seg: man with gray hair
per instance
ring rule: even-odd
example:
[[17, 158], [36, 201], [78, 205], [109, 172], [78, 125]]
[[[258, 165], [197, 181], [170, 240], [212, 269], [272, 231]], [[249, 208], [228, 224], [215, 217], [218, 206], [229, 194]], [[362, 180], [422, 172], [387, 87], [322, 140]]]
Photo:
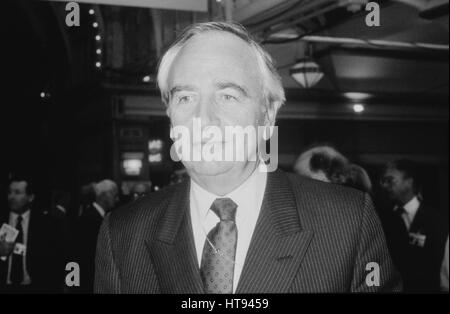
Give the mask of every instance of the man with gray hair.
[[294, 165], [294, 170], [297, 174], [325, 182], [343, 183], [343, 177], [344, 169], [349, 163], [346, 157], [345, 157], [333, 147], [326, 145], [320, 145], [308, 149], [300, 154]]
[[94, 184], [95, 200], [88, 206], [82, 212], [77, 225], [76, 248], [78, 257], [80, 262], [81, 273], [80, 280], [80, 292], [90, 293], [93, 289], [95, 267], [95, 255], [97, 239], [100, 227], [106, 214], [112, 210], [116, 205], [118, 201], [118, 188], [116, 183], [108, 179], [106, 179]]
[[[278, 110], [285, 101], [284, 90], [271, 58], [242, 26], [230, 23], [210, 22], [193, 25], [183, 32], [161, 59], [158, 72], [158, 83], [172, 128], [182, 127], [194, 136], [186, 141], [192, 149], [209, 143], [212, 129], [223, 131], [229, 126], [260, 128], [265, 130], [255, 138], [248, 137], [236, 150], [246, 149], [251, 153], [242, 160], [230, 159], [191, 159], [183, 153], [181, 160], [191, 178], [145, 197], [108, 215], [102, 224], [97, 247], [95, 293], [261, 293], [346, 292], [396, 291], [400, 286], [389, 256], [381, 227], [368, 196], [357, 191], [306, 179], [277, 170], [268, 173], [268, 166], [259, 158], [249, 158], [261, 155], [259, 150], [271, 135]], [[226, 151], [233, 143], [213, 135], [214, 146]], [[201, 120], [201, 136], [195, 136], [194, 123], [197, 118]]]

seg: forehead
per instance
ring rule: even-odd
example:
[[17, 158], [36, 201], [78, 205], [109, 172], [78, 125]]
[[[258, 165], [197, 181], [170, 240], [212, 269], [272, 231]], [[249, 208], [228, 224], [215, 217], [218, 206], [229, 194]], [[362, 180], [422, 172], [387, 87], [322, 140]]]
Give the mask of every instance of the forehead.
[[229, 33], [216, 31], [210, 31], [193, 36], [180, 50], [174, 60], [169, 72], [169, 86], [181, 84], [200, 84], [217, 80], [221, 80], [232, 81], [243, 84], [257, 81], [259, 78], [259, 71], [255, 54], [248, 43], [235, 35]]
[[104, 192], [109, 193], [116, 193], [118, 192], [118, 188], [114, 186], [113, 186], [109, 188]]
[[146, 190], [146, 186], [144, 185], [136, 185], [134, 188], [134, 192], [145, 192]]
[[10, 185], [10, 189], [21, 190], [21, 191], [25, 191], [27, 184], [27, 182], [25, 181], [12, 181]]
[[403, 172], [402, 172], [395, 168], [390, 167], [385, 170], [385, 176], [390, 176], [397, 177], [403, 175]]

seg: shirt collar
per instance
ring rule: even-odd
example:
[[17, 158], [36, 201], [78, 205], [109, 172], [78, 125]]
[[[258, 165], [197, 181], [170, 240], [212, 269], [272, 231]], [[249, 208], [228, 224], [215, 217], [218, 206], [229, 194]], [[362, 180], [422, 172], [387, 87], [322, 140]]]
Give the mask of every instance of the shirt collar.
[[101, 216], [103, 219], [105, 215], [105, 211], [98, 203], [94, 202], [92, 203], [94, 207]]
[[192, 196], [198, 206], [197, 211], [198, 209], [199, 217], [203, 220], [207, 215], [211, 205], [218, 196], [206, 190], [199, 185], [193, 180], [191, 178], [191, 182]]
[[410, 201], [406, 203], [403, 207], [408, 214], [411, 215], [415, 214], [420, 206], [420, 202], [417, 197], [418, 196], [414, 196]]
[[65, 214], [66, 213], [66, 209], [62, 206], [60, 205], [56, 205], [55, 207]]
[[[24, 213], [20, 215], [22, 218], [22, 221], [28, 220], [30, 215], [30, 209], [28, 209], [28, 210], [24, 212]], [[11, 211], [10, 214], [10, 216], [14, 222], [18, 220], [17, 219], [19, 216], [19, 214], [16, 213]]]
[[[191, 183], [192, 195], [195, 199], [201, 219], [205, 219], [209, 212], [210, 207], [216, 198], [231, 198], [238, 206], [241, 204], [246, 204], [250, 195], [254, 195], [259, 186], [266, 186], [261, 184], [266, 181], [267, 173], [267, 167], [262, 161], [260, 164], [246, 180], [237, 188], [224, 196], [218, 196], [204, 189], [193, 180], [191, 178]], [[252, 210], [257, 210], [253, 207], [251, 207]], [[265, 193], [263, 190], [261, 194]]]

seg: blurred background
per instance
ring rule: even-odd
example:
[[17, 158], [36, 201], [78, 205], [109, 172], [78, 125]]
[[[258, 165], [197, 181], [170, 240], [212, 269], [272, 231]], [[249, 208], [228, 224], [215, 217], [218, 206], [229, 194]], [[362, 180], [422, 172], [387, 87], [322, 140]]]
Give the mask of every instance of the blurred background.
[[72, 209], [80, 202], [80, 187], [105, 178], [111, 179], [118, 184], [121, 198], [129, 196], [131, 186], [138, 182], [151, 182], [152, 190], [160, 189], [183, 176], [182, 166], [170, 159], [169, 123], [155, 81], [158, 59], [183, 28], [194, 22], [217, 20], [234, 20], [246, 26], [274, 57], [287, 94], [287, 103], [278, 114], [280, 168], [290, 171], [301, 151], [315, 143], [331, 143], [348, 158], [367, 169], [374, 182], [378, 182], [381, 168], [386, 162], [399, 158], [407, 158], [419, 162], [425, 182], [423, 196], [442, 212], [448, 213], [448, 147], [449, 143], [448, 100], [449, 57], [448, 44], [448, 1], [432, 0], [376, 1], [380, 6], [380, 26], [370, 27], [366, 25], [366, 0], [114, 0], [78, 1], [80, 9], [80, 26], [66, 26], [66, 1], [47, 1], [3, 0], [0, 13], [2, 94], [1, 137], [3, 161], [0, 165], [0, 185], [4, 192], [12, 174], [20, 172], [34, 175], [38, 206], [45, 209], [51, 202], [55, 190], [63, 190], [71, 194]]

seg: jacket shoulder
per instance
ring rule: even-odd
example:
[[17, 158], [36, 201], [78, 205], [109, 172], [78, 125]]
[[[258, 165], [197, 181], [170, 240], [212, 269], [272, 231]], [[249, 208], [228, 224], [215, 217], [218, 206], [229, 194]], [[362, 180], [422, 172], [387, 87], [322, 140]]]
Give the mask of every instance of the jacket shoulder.
[[287, 173], [287, 177], [291, 183], [293, 190], [298, 192], [301, 188], [301, 192], [319, 198], [331, 199], [336, 199], [349, 201], [357, 199], [358, 200], [365, 197], [366, 193], [350, 187], [344, 186], [337, 184], [324, 182], [308, 178], [295, 174], [291, 173]]
[[296, 174], [288, 173], [287, 176], [291, 184], [292, 189], [298, 204], [301, 203], [301, 207], [309, 216], [320, 217], [325, 217], [333, 219], [339, 219], [355, 221], [361, 221], [364, 214], [364, 210], [369, 207], [373, 210], [372, 200], [368, 194], [353, 188], [343, 186], [336, 184], [323, 182], [303, 177]]
[[108, 216], [110, 228], [118, 228], [120, 229], [132, 226], [134, 228], [143, 224], [147, 226], [153, 222], [158, 220], [164, 212], [172, 198], [176, 197], [176, 192], [184, 182], [164, 188], [160, 191], [154, 192], [138, 200], [122, 206], [112, 211]]

